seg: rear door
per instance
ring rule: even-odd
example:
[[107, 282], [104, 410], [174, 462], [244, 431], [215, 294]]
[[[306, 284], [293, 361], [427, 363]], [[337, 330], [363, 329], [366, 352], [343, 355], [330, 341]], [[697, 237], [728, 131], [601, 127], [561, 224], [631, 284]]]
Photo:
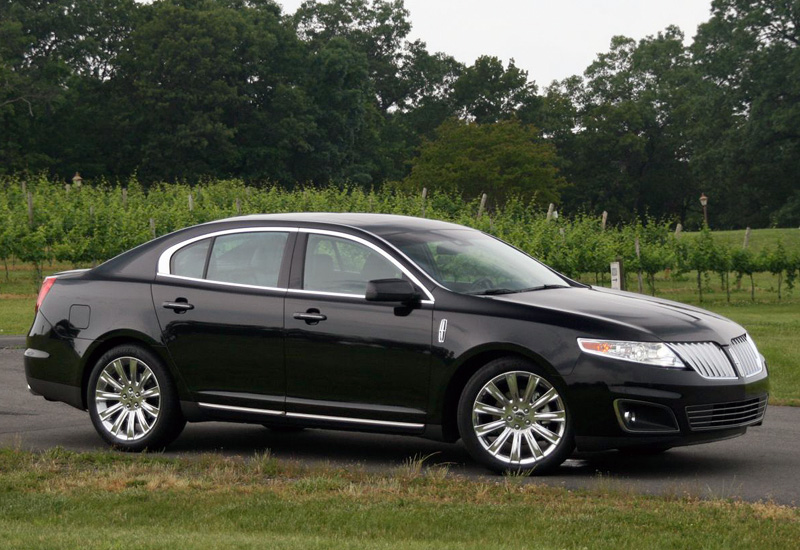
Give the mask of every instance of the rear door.
[[284, 307], [289, 261], [297, 230], [289, 228], [248, 228], [220, 232], [173, 247], [168, 266], [162, 261], [153, 290], [153, 298], [165, 343], [186, 384], [202, 406], [225, 410], [226, 406], [241, 406], [263, 410], [265, 414], [283, 414], [285, 390], [284, 350]]

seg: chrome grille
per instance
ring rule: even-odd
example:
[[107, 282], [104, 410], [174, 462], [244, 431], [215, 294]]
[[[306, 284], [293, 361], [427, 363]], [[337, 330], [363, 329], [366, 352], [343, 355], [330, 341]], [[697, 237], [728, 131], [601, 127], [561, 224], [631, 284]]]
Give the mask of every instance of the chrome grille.
[[691, 430], [707, 430], [743, 426], [755, 423], [762, 420], [766, 410], [767, 402], [767, 395], [743, 401], [702, 405], [686, 406], [686, 412]]
[[712, 342], [702, 342], [698, 343], [673, 343], [669, 345], [680, 357], [689, 366], [705, 378], [712, 378], [716, 379], [725, 378], [737, 378], [737, 374], [730, 360], [721, 348]]
[[748, 377], [758, 374], [763, 370], [763, 365], [760, 356], [754, 343], [747, 334], [743, 336], [733, 339], [730, 348], [730, 353], [739, 371], [743, 376]]

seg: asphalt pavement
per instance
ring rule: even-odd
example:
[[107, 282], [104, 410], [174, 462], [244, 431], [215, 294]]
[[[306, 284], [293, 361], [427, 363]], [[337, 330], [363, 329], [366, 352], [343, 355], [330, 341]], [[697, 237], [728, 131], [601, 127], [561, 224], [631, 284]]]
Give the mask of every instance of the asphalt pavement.
[[[630, 457], [614, 451], [573, 456], [551, 476], [524, 479], [529, 483], [541, 483], [573, 489], [596, 488], [675, 496], [689, 495], [704, 498], [740, 498], [750, 501], [771, 500], [780, 504], [797, 505], [800, 500], [800, 408], [769, 407], [763, 426], [751, 428], [746, 435], [735, 439], [703, 445], [673, 449], [661, 455], [648, 457]], [[420, 438], [322, 430], [307, 430], [297, 433], [272, 432], [259, 425], [215, 423], [190, 424], [164, 454], [168, 456], [194, 455], [209, 452], [246, 456], [270, 450], [273, 456], [308, 463], [325, 462], [372, 471], [390, 470], [401, 465], [410, 458], [429, 456], [425, 464], [447, 464], [451, 472], [471, 477], [500, 479], [473, 463], [460, 443], [446, 444]], [[6, 340], [0, 340], [0, 446], [18, 446], [25, 449], [42, 450], [57, 446], [73, 450], [97, 450], [107, 448], [92, 427], [88, 414], [64, 404], [48, 402], [27, 392], [21, 351]]]

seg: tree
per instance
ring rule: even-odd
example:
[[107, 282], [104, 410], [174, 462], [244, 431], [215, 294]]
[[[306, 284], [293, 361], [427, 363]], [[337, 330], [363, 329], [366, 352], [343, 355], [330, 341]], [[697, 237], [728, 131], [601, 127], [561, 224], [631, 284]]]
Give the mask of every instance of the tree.
[[516, 195], [544, 204], [558, 201], [560, 190], [566, 184], [556, 168], [558, 159], [554, 146], [541, 138], [538, 129], [530, 125], [525, 125], [516, 120], [510, 120], [489, 124], [481, 124], [451, 119], [438, 128], [434, 139], [424, 143], [420, 151], [420, 156], [413, 161], [411, 174], [405, 181], [406, 186], [420, 189], [424, 187], [440, 190], [459, 191], [470, 198], [486, 191], [494, 202], [501, 203], [509, 196]]
[[674, 26], [664, 32], [637, 42], [625, 37], [613, 37], [610, 51], [599, 55], [595, 62], [585, 71], [583, 79], [574, 77], [551, 86], [546, 92], [541, 115], [545, 134], [553, 138], [565, 160], [564, 173], [574, 185], [564, 195], [565, 204], [572, 209], [584, 208], [598, 214], [605, 209], [613, 219], [631, 219], [638, 214], [648, 213], [656, 217], [675, 216], [684, 219], [697, 189], [690, 170], [691, 146], [686, 134], [691, 115], [691, 99], [697, 77], [683, 43], [683, 34]]
[[796, 175], [800, 167], [800, 28], [800, 3], [788, 0], [713, 0], [711, 19], [700, 27], [693, 49], [694, 61], [708, 82], [706, 109], [697, 113], [698, 126], [714, 128], [697, 141], [701, 155], [698, 170], [713, 194], [725, 226], [765, 225], [771, 221], [789, 225], [800, 224], [800, 187]]
[[497, 122], [518, 116], [523, 109], [531, 109], [538, 100], [536, 85], [528, 80], [527, 72], [516, 67], [512, 58], [506, 69], [498, 58], [491, 56], [480, 56], [473, 65], [464, 70], [453, 85], [453, 99], [458, 117], [481, 124]]

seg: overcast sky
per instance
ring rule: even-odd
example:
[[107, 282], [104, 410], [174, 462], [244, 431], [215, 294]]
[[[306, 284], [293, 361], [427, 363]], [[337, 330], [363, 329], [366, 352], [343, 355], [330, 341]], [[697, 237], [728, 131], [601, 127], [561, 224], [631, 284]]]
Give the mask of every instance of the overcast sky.
[[[405, 0], [405, 6], [410, 12], [413, 39], [421, 39], [427, 43], [429, 51], [441, 51], [449, 54], [465, 64], [470, 64], [480, 55], [494, 55], [506, 62], [511, 58], [515, 59], [517, 66], [529, 72], [529, 77], [542, 86], [548, 85], [551, 81], [582, 73], [600, 52], [608, 51], [611, 36], [623, 35], [637, 39], [654, 34], [672, 24], [680, 26], [690, 43], [698, 25], [709, 18], [711, 0]], [[279, 0], [287, 13], [293, 13], [303, 0]]]

